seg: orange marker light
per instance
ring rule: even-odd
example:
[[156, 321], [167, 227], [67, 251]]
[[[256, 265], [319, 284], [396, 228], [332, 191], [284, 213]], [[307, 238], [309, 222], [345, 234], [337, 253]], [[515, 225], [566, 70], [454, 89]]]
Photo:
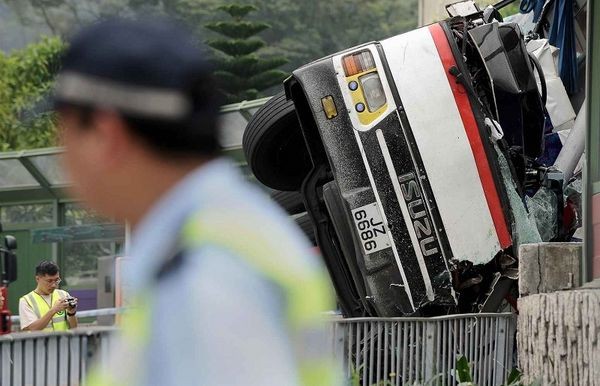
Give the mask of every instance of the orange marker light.
[[342, 63], [345, 73], [347, 77], [371, 70], [371, 69], [375, 68], [374, 58], [369, 50], [364, 50], [356, 53], [350, 54], [343, 57]]

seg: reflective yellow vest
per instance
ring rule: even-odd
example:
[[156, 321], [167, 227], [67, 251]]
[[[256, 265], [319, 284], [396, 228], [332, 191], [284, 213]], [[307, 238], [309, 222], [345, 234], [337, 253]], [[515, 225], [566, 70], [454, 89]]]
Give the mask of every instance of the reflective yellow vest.
[[[33, 310], [37, 317], [39, 319], [47, 313], [49, 312], [51, 307], [42, 296], [33, 291], [24, 296], [23, 297], [28, 304]], [[69, 329], [66, 312], [63, 310], [55, 314], [48, 325], [42, 331], [65, 331]], [[52, 306], [61, 299], [67, 297], [68, 295], [65, 291], [57, 289], [51, 293], [51, 302]]]
[[[181, 239], [184, 249], [193, 249], [206, 245], [214, 245], [229, 250], [269, 280], [283, 292], [286, 303], [287, 323], [295, 353], [302, 386], [333, 386], [338, 384], [337, 372], [331, 353], [323, 347], [325, 329], [323, 311], [335, 309], [335, 302], [327, 274], [320, 266], [307, 267], [302, 256], [294, 256], [289, 247], [285, 244], [288, 239], [285, 234], [278, 235], [280, 230], [266, 229], [251, 223], [245, 223], [243, 214], [233, 219], [221, 213], [211, 213], [203, 212], [191, 218], [184, 227]], [[143, 357], [144, 347], [151, 337], [150, 321], [151, 309], [151, 294], [146, 294], [145, 298], [137, 298], [137, 306], [124, 316], [123, 321], [122, 348], [127, 350], [127, 361], [117, 360], [107, 369], [98, 369], [92, 372], [87, 384], [93, 386], [136, 385], [143, 376], [143, 364], [135, 362]], [[280, 255], [279, 261], [273, 258]]]

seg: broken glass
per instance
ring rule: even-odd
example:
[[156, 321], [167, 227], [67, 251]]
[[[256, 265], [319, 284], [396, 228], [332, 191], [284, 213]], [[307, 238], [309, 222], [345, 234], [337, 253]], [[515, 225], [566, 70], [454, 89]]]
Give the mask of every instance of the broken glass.
[[570, 181], [565, 187], [564, 192], [564, 198], [566, 203], [573, 205], [577, 214], [577, 227], [582, 227], [582, 200], [583, 184], [582, 179], [580, 174], [579, 176]]
[[507, 159], [495, 144], [495, 149], [497, 154], [501, 173], [512, 211], [513, 231], [513, 243], [517, 249], [520, 244], [534, 243], [538, 243], [542, 241], [541, 237], [535, 222], [530, 216], [517, 190], [517, 186], [513, 179], [511, 171]]
[[530, 217], [536, 225], [542, 241], [546, 242], [551, 240], [556, 237], [558, 233], [557, 224], [557, 209], [558, 201], [555, 193], [546, 187], [541, 187], [535, 194], [533, 197], [526, 197], [526, 200]]

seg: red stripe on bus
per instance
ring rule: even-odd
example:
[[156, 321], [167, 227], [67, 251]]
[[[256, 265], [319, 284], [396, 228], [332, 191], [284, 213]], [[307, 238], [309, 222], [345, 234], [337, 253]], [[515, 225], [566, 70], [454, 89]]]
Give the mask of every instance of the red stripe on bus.
[[476, 163], [479, 175], [490, 212], [501, 247], [506, 248], [510, 246], [512, 242], [499, 196], [479, 131], [467, 92], [462, 85], [457, 82], [455, 78], [449, 71], [451, 67], [456, 67], [456, 62], [445, 33], [439, 24], [433, 24], [428, 28], [431, 34], [444, 68], [460, 114]]

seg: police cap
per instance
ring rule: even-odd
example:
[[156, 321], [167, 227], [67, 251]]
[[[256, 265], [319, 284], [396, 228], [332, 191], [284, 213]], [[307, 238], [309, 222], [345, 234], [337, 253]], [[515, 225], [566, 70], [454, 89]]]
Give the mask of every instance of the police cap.
[[62, 61], [62, 67], [56, 82], [54, 97], [56, 105], [63, 103], [113, 109], [132, 117], [173, 121], [186, 121], [196, 113], [208, 110], [216, 110], [214, 105], [221, 101], [214, 96], [214, 87], [200, 94], [194, 87], [201, 87], [210, 76], [211, 69], [206, 60], [204, 53], [186, 30], [165, 20], [152, 20], [138, 21], [123, 19], [108, 19], [85, 28], [72, 39]]

